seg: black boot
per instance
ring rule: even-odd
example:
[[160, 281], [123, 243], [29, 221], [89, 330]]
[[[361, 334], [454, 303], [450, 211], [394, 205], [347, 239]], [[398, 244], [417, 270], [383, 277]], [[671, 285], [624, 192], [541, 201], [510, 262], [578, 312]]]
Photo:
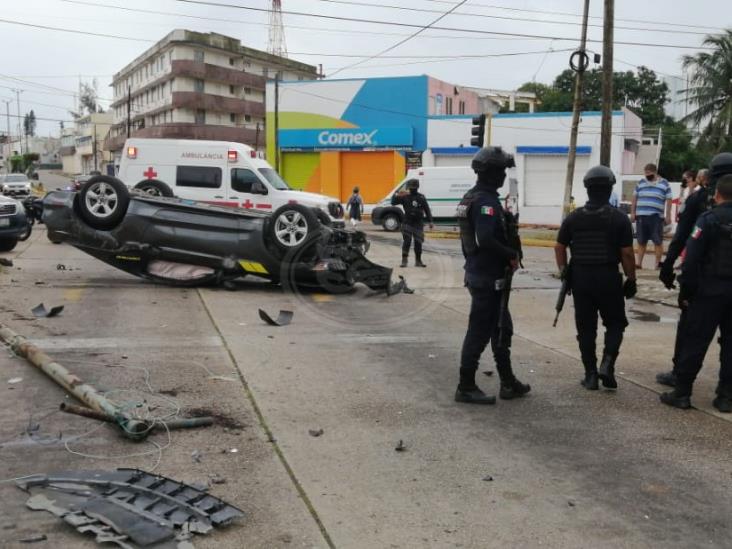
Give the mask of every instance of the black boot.
[[415, 260], [415, 266], [424, 268], [427, 267], [426, 264], [423, 263], [420, 256]]
[[713, 405], [719, 412], [724, 413], [732, 413], [732, 387], [723, 387], [719, 385], [716, 391], [717, 397], [713, 400]]
[[520, 381], [514, 378], [513, 380], [507, 383], [501, 382], [499, 394], [500, 398], [506, 400], [522, 397], [531, 391], [530, 385], [521, 383]]
[[659, 384], [671, 387], [675, 387], [677, 381], [676, 376], [672, 370], [668, 372], [663, 372], [656, 375], [656, 380]]
[[582, 386], [588, 390], [599, 390], [598, 376], [598, 372], [596, 366], [592, 367], [585, 366], [585, 375], [584, 379], [580, 382]]
[[672, 392], [661, 393], [660, 398], [661, 402], [670, 406], [682, 409], [687, 409], [691, 408], [690, 395], [691, 397], [691, 388], [681, 387], [677, 384], [676, 388]]
[[617, 389], [617, 382], [614, 375], [614, 367], [617, 356], [606, 353], [604, 355], [600, 365], [598, 376], [605, 388], [613, 389]]
[[454, 399], [456, 402], [485, 405], [492, 405], [496, 403], [496, 397], [487, 395], [476, 385], [468, 386], [464, 386], [463, 384], [459, 384], [456, 391]]
[[408, 265], [408, 257], [407, 255], [403, 255], [400, 267], [402, 268], [406, 268]]

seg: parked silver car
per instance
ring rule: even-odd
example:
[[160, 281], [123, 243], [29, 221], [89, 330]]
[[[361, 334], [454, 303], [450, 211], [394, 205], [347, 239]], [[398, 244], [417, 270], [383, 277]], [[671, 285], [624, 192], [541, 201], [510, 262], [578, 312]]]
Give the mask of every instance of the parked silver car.
[[25, 196], [30, 194], [31, 190], [31, 182], [25, 174], [15, 173], [2, 176], [0, 182], [2, 193], [9, 196]]

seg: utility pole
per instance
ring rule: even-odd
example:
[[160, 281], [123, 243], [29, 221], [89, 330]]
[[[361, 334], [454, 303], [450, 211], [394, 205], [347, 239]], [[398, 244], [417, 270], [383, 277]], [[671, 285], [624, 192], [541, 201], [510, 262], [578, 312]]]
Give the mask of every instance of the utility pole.
[[23, 154], [22, 131], [21, 133], [21, 119], [20, 102], [19, 97], [22, 90], [15, 89], [17, 103], [18, 121], [18, 135], [20, 151], [21, 155]]
[[614, 31], [614, 0], [604, 0], [604, 23], [603, 46], [603, 76], [602, 91], [603, 95], [601, 129], [601, 139], [600, 162], [603, 166], [609, 167], [611, 156], [612, 132], [613, 88], [613, 53]]
[[258, 121], [256, 124], [255, 143], [255, 150], [259, 151], [258, 150], [259, 148], [260, 130], [260, 124]]
[[94, 167], [94, 171], [98, 171], [97, 150], [97, 131], [96, 124], [94, 124], [93, 127], [93, 151]]
[[275, 101], [274, 109], [275, 107], [274, 116], [274, 137], [275, 159], [275, 168], [278, 173], [280, 173], [280, 160], [279, 137], [279, 71], [277, 71], [275, 75]]
[[127, 138], [131, 137], [131, 85], [128, 85], [127, 104]]
[[[576, 158], [577, 139], [580, 120], [584, 73], [589, 64], [589, 59], [585, 51], [586, 47], [588, 20], [589, 4], [589, 0], [585, 0], [584, 3], [580, 48], [571, 55], [570, 62], [572, 68], [576, 71], [574, 95], [573, 110], [573, 114], [568, 155], [568, 162], [563, 203], [562, 220], [568, 215], [571, 201]], [[575, 67], [574, 61], [575, 55], [578, 61]]]
[[12, 153], [10, 130], [11, 126], [10, 125], [10, 113], [9, 106], [12, 100], [2, 100], [6, 105], [7, 128], [6, 145], [8, 154], [5, 160], [9, 172], [10, 167], [9, 159]]

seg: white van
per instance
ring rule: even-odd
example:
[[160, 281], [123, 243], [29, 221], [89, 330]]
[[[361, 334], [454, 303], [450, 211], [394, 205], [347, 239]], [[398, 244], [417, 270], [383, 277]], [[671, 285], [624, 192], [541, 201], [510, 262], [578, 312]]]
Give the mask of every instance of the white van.
[[333, 218], [343, 217], [343, 210], [339, 200], [322, 195], [290, 189], [288, 185], [257, 151], [244, 144], [231, 142], [196, 140], [130, 138], [126, 142], [119, 165], [118, 178], [129, 187], [141, 190], [157, 196], [170, 196], [233, 207], [240, 207], [270, 212], [285, 204], [294, 203], [316, 208]]
[[426, 167], [409, 170], [405, 178], [383, 199], [376, 205], [371, 214], [373, 224], [382, 225], [386, 231], [396, 231], [400, 228], [404, 213], [401, 206], [391, 206], [391, 198], [395, 193], [405, 190], [406, 182], [410, 179], [418, 179], [420, 183], [419, 192], [426, 196], [433, 218], [440, 220], [454, 220], [457, 206], [465, 194], [475, 185], [476, 175], [470, 167], [465, 167]]

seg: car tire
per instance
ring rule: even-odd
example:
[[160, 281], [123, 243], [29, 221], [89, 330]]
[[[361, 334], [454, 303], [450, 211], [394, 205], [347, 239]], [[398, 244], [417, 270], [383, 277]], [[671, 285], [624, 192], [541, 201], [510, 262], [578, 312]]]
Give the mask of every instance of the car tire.
[[327, 213], [326, 213], [322, 210], [318, 208], [314, 208], [314, 211], [318, 220], [324, 226], [331, 226], [332, 222], [331, 219]]
[[18, 238], [5, 238], [0, 240], [0, 252], [8, 252], [13, 250], [16, 246], [18, 242]]
[[386, 232], [395, 232], [399, 230], [401, 225], [401, 219], [397, 214], [393, 213], [388, 213], [383, 216], [382, 222], [382, 226]]
[[125, 184], [117, 178], [106, 176], [94, 176], [87, 181], [80, 190], [77, 204], [82, 218], [92, 228], [102, 230], [108, 230], [117, 226], [125, 216], [130, 201], [129, 192]]
[[161, 181], [154, 179], [144, 180], [138, 183], [134, 188], [155, 197], [174, 197], [174, 193], [168, 185]]
[[309, 244], [320, 229], [320, 223], [314, 211], [309, 207], [298, 204], [287, 204], [280, 207], [272, 214], [267, 225], [266, 232], [267, 240], [282, 254], [289, 254], [300, 250]]
[[31, 236], [33, 223], [28, 220], [27, 225], [26, 223], [26, 228], [23, 233], [22, 233], [18, 236], [18, 240], [22, 242], [23, 241], [25, 241]]

